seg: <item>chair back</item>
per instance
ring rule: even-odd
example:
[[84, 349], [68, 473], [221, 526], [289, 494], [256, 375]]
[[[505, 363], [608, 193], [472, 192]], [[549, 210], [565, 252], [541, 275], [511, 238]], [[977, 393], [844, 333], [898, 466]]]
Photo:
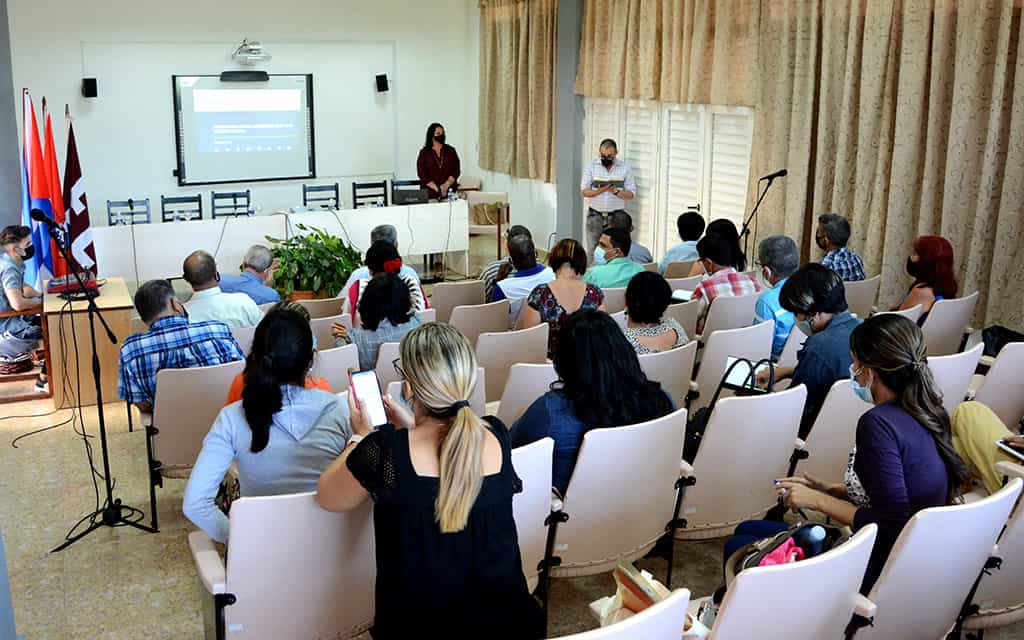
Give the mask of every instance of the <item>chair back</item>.
[[377, 361], [375, 369], [381, 389], [387, 388], [390, 383], [397, 381], [401, 381], [401, 377], [395, 369], [392, 362], [400, 357], [400, 342], [388, 342], [383, 344], [379, 347]]
[[465, 335], [471, 345], [475, 347], [480, 334], [489, 332], [493, 333], [504, 332], [508, 330], [510, 302], [507, 299], [492, 303], [459, 306], [453, 309], [449, 323]]
[[310, 325], [312, 332], [315, 337], [318, 348], [322, 348], [327, 349], [335, 346], [335, 339], [331, 332], [331, 326], [335, 323], [339, 323], [350, 329], [352, 325], [351, 316], [347, 313], [339, 313], [338, 315], [315, 318], [310, 321]]
[[871, 278], [860, 281], [844, 281], [845, 294], [849, 311], [864, 320], [870, 316], [881, 283], [881, 275], [877, 275]]
[[977, 291], [965, 297], [941, 300], [934, 303], [924, 323], [921, 328], [927, 345], [927, 355], [932, 356], [941, 356], [959, 352], [964, 333], [972, 318], [979, 294]]
[[211, 191], [211, 207], [213, 219], [228, 217], [248, 216], [253, 213], [251, 205], [251, 194], [249, 189], [244, 191], [228, 192], [221, 192]]
[[388, 195], [387, 180], [363, 182], [352, 182], [352, 195], [353, 209], [365, 207], [382, 206], [387, 207], [389, 202]]
[[657, 273], [658, 271], [658, 262], [650, 262], [648, 263], [643, 263], [642, 265], [645, 271]]
[[802, 348], [808, 336], [793, 325], [779, 358], [777, 365], [781, 367], [795, 367], [798, 361], [797, 354]]
[[625, 310], [622, 310], [615, 313], [610, 314], [615, 321], [621, 329], [625, 330], [628, 325], [628, 321]]
[[514, 423], [529, 406], [548, 391], [552, 383], [556, 381], [558, 377], [553, 364], [548, 363], [540, 364], [530, 364], [518, 363], [512, 365], [509, 371], [496, 415], [510, 429]]
[[[231, 332], [236, 341], [244, 354], [248, 355], [251, 350], [252, 345], [256, 328], [255, 326], [250, 326], [246, 327], [231, 327]], [[333, 346], [333, 339], [331, 343]]]
[[623, 311], [626, 307], [625, 287], [619, 288], [606, 288], [602, 289], [604, 295], [604, 299], [603, 303], [605, 307], [605, 311], [610, 314], [614, 314], [618, 312]]
[[349, 386], [349, 368], [359, 371], [358, 349], [356, 345], [350, 344], [317, 351], [311, 375], [315, 377], [320, 377], [326, 379], [332, 391], [338, 393], [348, 390]]
[[593, 630], [567, 636], [562, 636], [559, 640], [653, 640], [679, 640], [687, 619], [687, 609], [690, 603], [690, 592], [685, 589], [679, 589], [672, 592], [670, 596], [638, 614], [633, 615], [620, 622]]
[[670, 304], [666, 309], [664, 317], [675, 319], [683, 328], [686, 333], [688, 339], [692, 340], [696, 338], [697, 333], [696, 328], [701, 309], [701, 304], [699, 300]]
[[421, 324], [431, 323], [437, 321], [437, 312], [435, 308], [430, 308], [420, 311], [416, 312]]
[[342, 313], [342, 306], [345, 298], [339, 297], [334, 298], [299, 300], [296, 302], [305, 308], [310, 314], [311, 319], [315, 319], [334, 316]]
[[230, 515], [231, 538], [227, 550], [226, 591], [236, 597], [235, 603], [225, 608], [225, 628], [243, 630], [246, 638], [260, 639], [299, 638], [352, 638], [366, 630], [373, 621], [376, 571], [374, 527], [370, 500], [349, 513], [331, 513], [319, 507], [312, 492], [287, 495], [241, 498], [232, 503]]
[[499, 400], [505, 387], [511, 365], [518, 363], [542, 364], [546, 363], [549, 327], [547, 323], [543, 322], [528, 329], [480, 334], [477, 342], [476, 353], [478, 362], [486, 371], [486, 400], [490, 402]]
[[558, 525], [555, 547], [562, 563], [552, 570], [552, 576], [570, 577], [608, 572], [620, 561], [632, 561], [644, 555], [666, 532], [666, 526], [674, 519], [676, 488], [681, 459], [687, 412], [685, 407], [658, 419], [629, 426], [592, 429], [586, 433], [563, 502], [569, 520]]
[[120, 201], [115, 201], [107, 200], [108, 225], [113, 226], [121, 224], [127, 224], [129, 225], [151, 223], [151, 218], [150, 201], [148, 197], [143, 199], [131, 199]]
[[449, 322], [453, 309], [458, 306], [477, 305], [485, 303], [483, 280], [467, 280], [459, 282], [444, 282], [434, 285], [430, 299], [431, 306], [436, 312], [436, 319], [440, 322]]
[[544, 561], [547, 532], [545, 521], [551, 510], [551, 490], [554, 441], [549, 436], [527, 445], [513, 449], [511, 454], [513, 467], [523, 486], [522, 491], [513, 497], [513, 507], [524, 574], [531, 593], [537, 585], [539, 572], [538, 565]]
[[169, 197], [161, 195], [161, 215], [163, 223], [164, 222], [199, 220], [203, 219], [202, 206], [202, 198], [200, 194], [190, 196], [175, 196]]
[[987, 406], [995, 412], [1007, 427], [1011, 428], [1024, 418], [1024, 394], [1020, 390], [1020, 384], [1024, 377], [1024, 342], [1006, 344], [999, 352], [994, 363], [985, 376], [975, 396], [976, 400]]
[[757, 293], [741, 296], [719, 296], [712, 301], [706, 319], [701, 340], [706, 342], [708, 336], [712, 335], [716, 331], [725, 330], [748, 326], [753, 323], [756, 303], [761, 293]]
[[153, 437], [154, 458], [161, 461], [166, 468], [191, 467], [198, 456], [203, 440], [224, 405], [228, 391], [235, 377], [244, 370], [245, 362], [241, 360], [219, 365], [181, 369], [162, 369], [157, 374], [156, 396], [154, 401], [153, 424], [159, 432]]
[[[925, 509], [915, 514], [903, 528], [879, 576], [867, 598], [878, 606], [871, 626], [860, 629], [856, 639], [915, 640], [922, 638], [944, 638], [952, 626], [974, 581], [978, 578], [1021, 491], [1022, 481], [1016, 477], [998, 492], [979, 501], [965, 504]], [[922, 585], [927, 585], [927, 596], [922, 598]]]
[[[984, 620], [995, 623], [1000, 622], [999, 618], [1010, 618], [1001, 622], [1018, 622], [1024, 619], [1024, 506], [1017, 504], [999, 540], [999, 552], [1002, 562], [1000, 569], [983, 578], [973, 601], [982, 607], [977, 620], [968, 622], [968, 628], [984, 628], [998, 624], [976, 623]], [[999, 466], [1008, 465], [1017, 470], [1018, 478], [1024, 471], [1019, 464], [1008, 462], [999, 462]]]
[[696, 261], [683, 261], [679, 262], [672, 262], [667, 265], [664, 274], [663, 274], [666, 279], [681, 279], [691, 277], [690, 273]]
[[922, 313], [923, 307], [920, 303], [904, 310], [888, 311], [880, 312], [874, 315], [882, 315], [887, 314], [900, 315], [906, 317], [916, 324]]
[[773, 481], [786, 475], [797, 435], [807, 393], [804, 384], [781, 392], [752, 396], [722, 398], [714, 407], [693, 463], [696, 485], [687, 488], [682, 507], [689, 526], [681, 532], [686, 537], [715, 537], [723, 534], [742, 521], [760, 517], [777, 502]]
[[313, 207], [332, 210], [341, 208], [339, 183], [335, 182], [336, 183], [324, 185], [311, 185], [303, 184], [303, 207]]
[[691, 403], [691, 409], [695, 410], [706, 406], [710, 403], [726, 369], [728, 357], [745, 358], [754, 363], [770, 356], [775, 321], [767, 321], [758, 324], [729, 330], [721, 330], [711, 334], [707, 340], [696, 377], [699, 395]]
[[[477, 373], [478, 375], [477, 384], [474, 388], [469, 399], [470, 407], [478, 416], [483, 416], [487, 414], [486, 403], [484, 397], [484, 390], [486, 383], [486, 377], [484, 369], [478, 366]], [[402, 391], [402, 380], [393, 380], [385, 384], [381, 384], [381, 388], [394, 398], [400, 398]], [[506, 426], [512, 426], [507, 423]]]
[[689, 343], [663, 352], [644, 354], [638, 356], [641, 367], [648, 379], [661, 383], [663, 389], [669, 394], [676, 406], [683, 406], [689, 390], [698, 344], [694, 339]]
[[705, 276], [703, 275], [697, 275], [695, 276], [691, 276], [675, 278], [670, 278], [666, 276], [667, 281], [673, 291], [682, 290], [692, 291], [696, 289], [700, 282]]
[[[823, 554], [796, 563], [750, 568], [739, 573], [729, 586], [715, 621], [711, 637], [715, 640], [742, 640], [763, 637], [765, 629], [775, 629], [788, 640], [817, 640], [842, 637], [843, 630], [853, 613], [855, 602], [877, 533], [877, 524], [868, 524], [847, 542]], [[794, 615], [790, 607], [796, 602], [800, 602], [799, 615]]]
[[[976, 368], [979, 362], [984, 348], [983, 344], [979, 342], [972, 350], [943, 356], [929, 356], [927, 360], [934, 379], [943, 396], [943, 405], [950, 416], [957, 406], [964, 401]], [[1024, 395], [1024, 391], [1019, 391], [1018, 395]]]
[[844, 475], [855, 440], [857, 423], [862, 415], [872, 407], [853, 393], [849, 378], [835, 382], [824, 399], [822, 406], [805, 440], [809, 458], [799, 463], [798, 472], [810, 474], [829, 483], [843, 483]]
[[274, 305], [279, 304], [276, 302], [269, 302], [258, 305], [260, 312], [265, 315]]

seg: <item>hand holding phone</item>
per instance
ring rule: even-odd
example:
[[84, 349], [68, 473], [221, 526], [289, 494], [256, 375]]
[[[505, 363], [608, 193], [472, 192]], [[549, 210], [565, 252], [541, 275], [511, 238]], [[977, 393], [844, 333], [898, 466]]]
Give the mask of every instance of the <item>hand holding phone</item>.
[[[368, 426], [373, 428], [389, 423], [383, 402], [376, 371], [370, 370], [361, 372], [349, 374], [350, 382], [350, 397], [354, 397], [357, 411], [360, 415], [358, 417], [353, 413], [352, 418], [353, 424], [357, 419], [365, 420]], [[356, 425], [352, 424], [354, 430]], [[350, 406], [354, 403], [350, 402]]]

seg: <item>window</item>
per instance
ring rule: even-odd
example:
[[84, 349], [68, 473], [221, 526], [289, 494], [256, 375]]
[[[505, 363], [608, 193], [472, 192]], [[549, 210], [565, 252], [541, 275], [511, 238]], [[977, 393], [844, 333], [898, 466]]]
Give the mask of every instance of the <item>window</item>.
[[636, 230], [634, 237], [639, 243], [649, 247], [657, 258], [677, 242], [676, 217], [688, 208], [698, 206], [706, 221], [723, 217], [732, 220], [740, 229], [745, 215], [753, 128], [753, 111], [745, 107], [728, 107], [587, 98], [585, 104], [583, 159], [596, 157], [598, 145], [603, 138], [615, 138], [619, 147], [619, 156], [629, 164], [637, 183], [637, 196], [629, 207]]

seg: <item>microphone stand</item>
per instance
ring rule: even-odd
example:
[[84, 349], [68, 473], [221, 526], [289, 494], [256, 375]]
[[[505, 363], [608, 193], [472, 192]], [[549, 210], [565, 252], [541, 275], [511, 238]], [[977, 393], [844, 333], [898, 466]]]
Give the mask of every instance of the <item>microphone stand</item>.
[[739, 234], [743, 241], [743, 247], [744, 255], [749, 255], [748, 246], [750, 231], [750, 223], [754, 220], [760, 205], [774, 181], [774, 178], [768, 178], [767, 183], [764, 189], [760, 194], [751, 212], [745, 221]]
[[[95, 295], [89, 293], [78, 270], [72, 267], [72, 271], [81, 291], [87, 292], [87, 307], [92, 355], [91, 361], [95, 387], [100, 440], [106, 498], [102, 507], [79, 522], [90, 520], [91, 524], [86, 530], [66, 540], [50, 552], [54, 553], [63, 550], [102, 526], [130, 526], [147, 532], [156, 533], [157, 529], [126, 518], [126, 513], [143, 513], [133, 507], [122, 505], [122, 500], [113, 498], [113, 486], [111, 478], [102, 393], [100, 360], [98, 354], [95, 324], [95, 319], [98, 318], [111, 344], [116, 344], [117, 338], [108, 325], [95, 302]], [[60, 236], [50, 223], [44, 223], [66, 263], [75, 266]], [[81, 408], [81, 398], [77, 399]]]

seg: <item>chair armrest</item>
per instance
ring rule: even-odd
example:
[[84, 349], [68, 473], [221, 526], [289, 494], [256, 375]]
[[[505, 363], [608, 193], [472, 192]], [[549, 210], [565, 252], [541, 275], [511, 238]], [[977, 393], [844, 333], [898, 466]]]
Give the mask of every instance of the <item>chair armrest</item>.
[[854, 614], [870, 620], [876, 615], [877, 609], [877, 605], [863, 595], [858, 593], [854, 597]]
[[796, 450], [801, 451], [805, 451], [807, 450], [806, 446], [806, 442], [802, 439], [798, 437], [795, 440], [794, 446]]
[[1020, 478], [1024, 479], [1024, 466], [1019, 464], [1007, 461], [997, 461], [995, 467], [999, 474], [1012, 478]]
[[679, 478], [690, 478], [694, 477], [694, 470], [691, 464], [690, 464], [684, 460], [680, 460], [680, 467]]
[[207, 592], [213, 595], [226, 593], [226, 568], [223, 560], [217, 550], [214, 541], [205, 532], [197, 531], [189, 534], [188, 540], [194, 563], [198, 574]]
[[697, 382], [691, 380], [689, 383], [689, 391], [692, 392], [699, 392], [699, 387]]
[[563, 510], [564, 505], [562, 500], [556, 496], [552, 494], [550, 509], [552, 513], [559, 512]]
[[153, 412], [145, 412], [139, 411], [140, 423], [143, 427], [151, 427], [153, 424]]
[[982, 355], [979, 361], [980, 365], [991, 368], [994, 365], [996, 358], [992, 356]]

